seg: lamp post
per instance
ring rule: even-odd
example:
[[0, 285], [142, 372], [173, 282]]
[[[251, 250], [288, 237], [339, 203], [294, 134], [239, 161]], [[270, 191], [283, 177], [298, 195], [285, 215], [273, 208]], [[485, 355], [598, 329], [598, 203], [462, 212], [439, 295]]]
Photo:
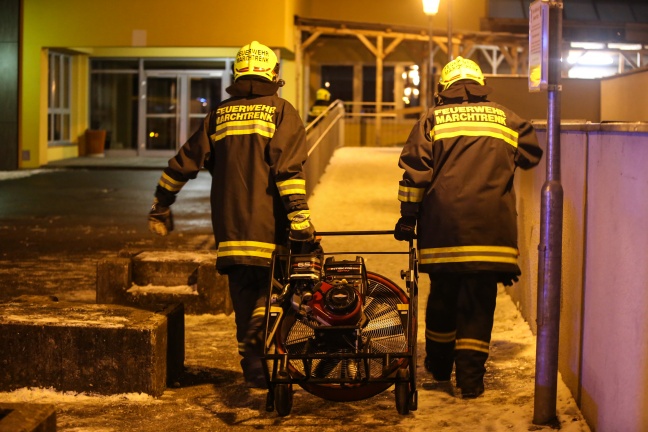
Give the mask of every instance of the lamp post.
[[447, 17], [447, 42], [448, 58], [448, 62], [454, 59], [453, 47], [452, 32], [452, 6], [453, 2], [452, 0], [448, 0], [447, 5], [448, 14]]
[[427, 87], [428, 89], [426, 97], [427, 101], [427, 107], [429, 108], [434, 106], [434, 85], [433, 62], [434, 55], [433, 48], [433, 40], [432, 36], [433, 30], [433, 18], [438, 12], [440, 0], [422, 0], [424, 13], [428, 16], [428, 20], [429, 26], [428, 30], [429, 38], [428, 48], [429, 52], [428, 77]]

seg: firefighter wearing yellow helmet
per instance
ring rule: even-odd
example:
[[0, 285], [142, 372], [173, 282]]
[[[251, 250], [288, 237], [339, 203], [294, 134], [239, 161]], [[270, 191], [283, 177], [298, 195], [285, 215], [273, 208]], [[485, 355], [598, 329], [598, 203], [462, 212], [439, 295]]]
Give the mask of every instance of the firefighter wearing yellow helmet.
[[316, 100], [321, 101], [329, 102], [330, 100], [331, 95], [329, 91], [325, 88], [321, 88], [317, 90], [316, 95]]
[[479, 66], [473, 61], [460, 56], [449, 62], [442, 70], [439, 84], [443, 91], [456, 82], [465, 79], [475, 81], [481, 85], [485, 85], [483, 74]]
[[266, 292], [270, 282], [270, 267], [274, 251], [284, 251], [289, 239], [304, 246], [303, 250], [317, 247], [306, 197], [306, 183], [303, 166], [308, 156], [304, 125], [296, 109], [286, 100], [278, 96], [277, 92], [283, 81], [278, 79], [279, 65], [276, 54], [268, 47], [254, 40], [239, 50], [233, 66], [235, 82], [226, 90], [232, 97], [217, 104], [204, 119], [201, 125], [168, 163], [156, 187], [153, 205], [149, 213], [149, 228], [155, 234], [166, 235], [173, 230], [173, 220], [170, 208], [183, 186], [204, 168], [211, 173], [211, 219], [217, 251], [216, 266], [219, 272], [228, 276], [229, 291], [235, 315], [236, 333], [244, 378], [247, 385], [253, 387], [266, 387], [266, 383], [260, 358], [263, 354], [263, 323], [266, 305]]
[[429, 274], [431, 283], [426, 312], [426, 357], [424, 365], [436, 381], [449, 381], [454, 368], [457, 387], [462, 398], [476, 398], [484, 392], [484, 378], [489, 350], [498, 283], [512, 285], [521, 273], [518, 264], [516, 198], [514, 188], [515, 169], [530, 169], [538, 164], [543, 154], [532, 125], [504, 106], [488, 100], [487, 96], [491, 92], [478, 65], [470, 60], [458, 57], [443, 68], [438, 87], [438, 104], [423, 114], [412, 130], [400, 156], [399, 165], [404, 171], [398, 192], [402, 215], [394, 227], [397, 240], [411, 240], [416, 232], [420, 272]]
[[238, 51], [234, 65], [234, 77], [235, 81], [241, 77], [250, 76], [256, 76], [264, 78], [273, 82], [277, 80], [279, 71], [279, 65], [276, 54], [268, 47], [256, 41], [254, 41], [249, 44], [244, 46]]

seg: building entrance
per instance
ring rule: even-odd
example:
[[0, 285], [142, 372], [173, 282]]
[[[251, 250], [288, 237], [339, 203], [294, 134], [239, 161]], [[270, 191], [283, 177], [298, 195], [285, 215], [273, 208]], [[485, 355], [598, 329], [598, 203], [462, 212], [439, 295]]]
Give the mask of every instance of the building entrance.
[[149, 70], [145, 72], [146, 79], [139, 106], [140, 116], [138, 131], [138, 154], [144, 156], [162, 156], [174, 154], [185, 141], [197, 130], [207, 113], [221, 101], [223, 70], [179, 71], [161, 70]]

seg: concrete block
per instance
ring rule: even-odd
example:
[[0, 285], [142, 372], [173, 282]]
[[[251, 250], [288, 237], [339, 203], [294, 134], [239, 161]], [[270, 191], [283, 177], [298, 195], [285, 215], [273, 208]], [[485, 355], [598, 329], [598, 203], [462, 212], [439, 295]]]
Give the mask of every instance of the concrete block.
[[160, 397], [169, 383], [175, 382], [184, 369], [184, 314], [182, 304], [177, 304], [155, 307], [145, 310], [116, 305], [85, 304], [53, 301], [36, 301], [32, 299], [22, 299], [0, 304], [0, 391], [10, 391], [24, 387], [54, 388], [60, 391], [88, 392], [101, 394], [142, 393]]
[[[113, 257], [115, 258], [100, 260], [97, 265], [97, 285], [96, 289], [97, 303], [116, 304], [126, 304], [127, 295], [123, 287], [130, 286], [132, 279], [132, 261], [130, 257]], [[100, 297], [102, 301], [98, 301]]]
[[6, 403], [0, 402], [0, 432], [56, 432], [56, 410], [54, 405], [46, 404]]
[[183, 303], [185, 312], [189, 314], [220, 313], [231, 314], [233, 309], [229, 295], [227, 276], [218, 274], [215, 267], [216, 253], [212, 251], [146, 251], [133, 254], [124, 251], [117, 257], [111, 257], [99, 261], [97, 267], [97, 303], [129, 305], [137, 307], [143, 307], [163, 303]]

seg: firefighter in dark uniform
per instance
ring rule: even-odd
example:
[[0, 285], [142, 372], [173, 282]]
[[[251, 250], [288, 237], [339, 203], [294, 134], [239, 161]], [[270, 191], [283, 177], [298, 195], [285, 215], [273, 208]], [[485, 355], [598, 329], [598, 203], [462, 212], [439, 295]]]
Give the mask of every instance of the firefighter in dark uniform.
[[330, 103], [331, 93], [325, 88], [319, 88], [316, 93], [316, 100], [309, 112], [307, 119], [307, 123], [313, 122], [316, 118], [327, 110]]
[[267, 291], [269, 287], [271, 258], [274, 251], [281, 251], [289, 239], [301, 242], [311, 242], [314, 232], [306, 199], [306, 186], [303, 168], [307, 155], [304, 124], [295, 108], [287, 101], [278, 96], [277, 91], [284, 81], [278, 79], [279, 64], [275, 52], [254, 40], [239, 50], [233, 67], [234, 83], [226, 90], [231, 96], [208, 114], [199, 128], [168, 163], [158, 183], [152, 208], [149, 214], [149, 229], [156, 234], [165, 235], [173, 229], [173, 218], [170, 208], [182, 187], [204, 167], [212, 174], [211, 203], [212, 223], [217, 249], [217, 269], [222, 274], [227, 274], [237, 330], [236, 334], [245, 382], [252, 387], [265, 387], [265, 381], [260, 356], [264, 353], [261, 342]]
[[521, 273], [518, 265], [516, 200], [513, 185], [515, 168], [528, 169], [537, 165], [543, 154], [532, 125], [505, 107], [486, 99], [492, 89], [485, 85], [483, 75], [478, 65], [471, 60], [458, 57], [443, 68], [438, 87], [438, 105], [428, 110], [413, 128], [400, 156], [399, 165], [404, 171], [398, 197], [401, 203], [401, 217], [395, 227], [395, 237], [400, 241], [414, 238], [416, 226], [420, 271], [430, 275], [431, 284], [426, 313], [426, 353], [425, 366], [437, 381], [449, 381], [454, 365], [456, 382], [462, 398], [475, 398], [484, 392], [485, 364], [488, 356], [495, 309], [498, 283], [511, 285]]

